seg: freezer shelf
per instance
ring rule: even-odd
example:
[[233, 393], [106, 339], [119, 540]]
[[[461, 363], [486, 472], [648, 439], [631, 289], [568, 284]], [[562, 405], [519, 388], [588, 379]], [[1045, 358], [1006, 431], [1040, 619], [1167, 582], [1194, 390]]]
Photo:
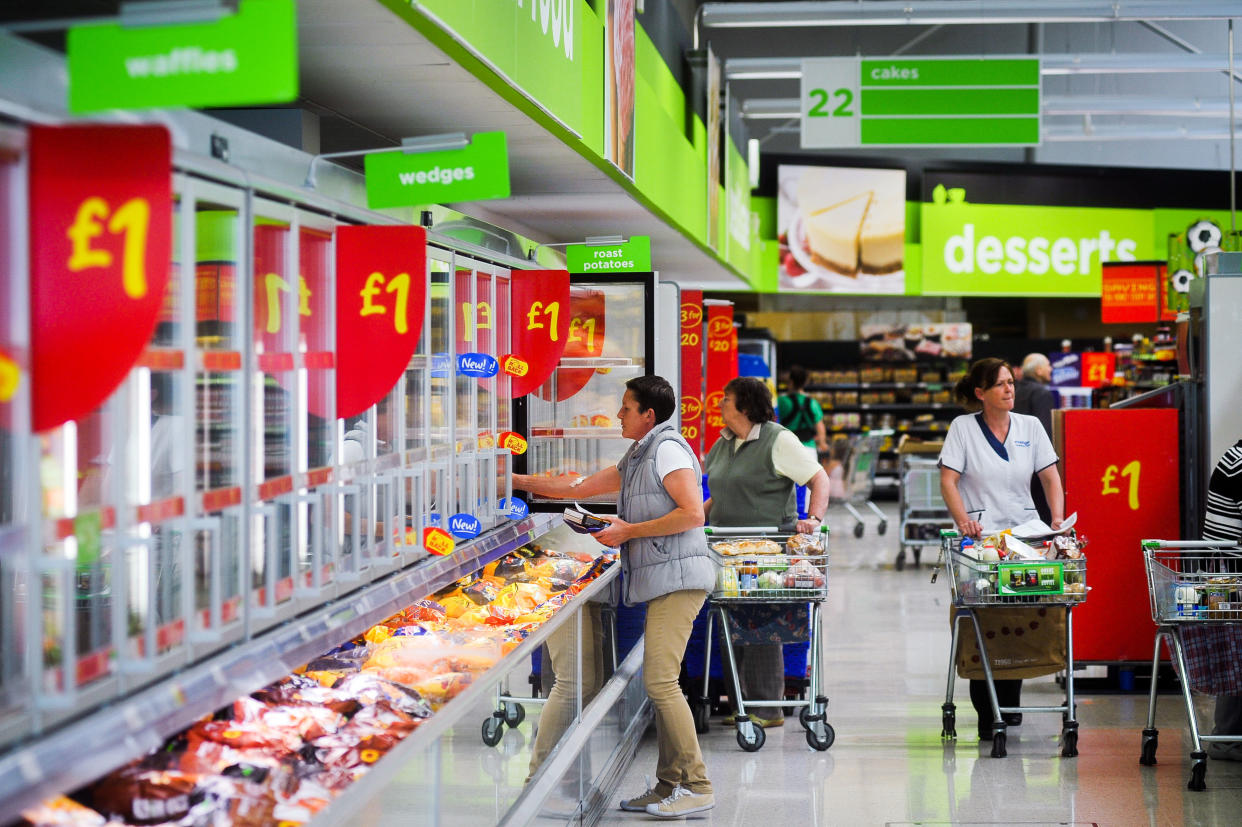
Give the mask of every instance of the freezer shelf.
[[419, 596], [429, 594], [546, 533], [560, 518], [551, 514], [532, 514], [527, 519], [498, 528], [462, 546], [451, 556], [432, 559], [368, 585], [318, 609], [231, 648], [203, 662], [37, 740], [0, 760], [0, 824], [16, 819], [23, 808], [93, 780], [161, 745], [165, 739], [190, 725], [194, 720], [291, 673], [294, 669], [405, 608]]

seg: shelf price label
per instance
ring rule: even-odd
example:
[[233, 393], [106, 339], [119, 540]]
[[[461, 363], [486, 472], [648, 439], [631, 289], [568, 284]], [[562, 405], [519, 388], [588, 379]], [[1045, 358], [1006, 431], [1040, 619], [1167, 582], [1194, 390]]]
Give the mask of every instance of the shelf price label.
[[568, 270], [520, 270], [512, 272], [510, 286], [512, 322], [512, 352], [504, 358], [505, 372], [512, 377], [510, 392], [514, 398], [531, 393], [547, 381], [564, 353], [569, 331], [570, 284]]
[[513, 521], [519, 521], [526, 518], [529, 514], [529, 506], [525, 501], [517, 497], [511, 498], [502, 498], [499, 502], [499, 506], [504, 516]]
[[453, 514], [449, 519], [449, 531], [455, 537], [461, 539], [471, 539], [478, 536], [482, 529], [480, 521], [472, 515], [465, 513]]
[[406, 368], [416, 348], [423, 324], [426, 289], [426, 229], [409, 226], [356, 226], [337, 229], [337, 417], [356, 416], [380, 399], [394, 386]]
[[500, 448], [507, 450], [516, 455], [524, 454], [528, 446], [527, 441], [524, 437], [517, 433], [512, 431], [505, 431], [500, 434], [498, 438], [498, 444]]
[[429, 526], [423, 530], [423, 547], [431, 554], [439, 556], [451, 555], [455, 548], [455, 540], [449, 532], [439, 527]]
[[171, 142], [164, 126], [76, 125], [30, 128], [29, 209], [30, 214], [33, 428], [42, 432], [93, 411], [120, 384], [149, 341], [163, 306], [169, 278], [172, 227]]

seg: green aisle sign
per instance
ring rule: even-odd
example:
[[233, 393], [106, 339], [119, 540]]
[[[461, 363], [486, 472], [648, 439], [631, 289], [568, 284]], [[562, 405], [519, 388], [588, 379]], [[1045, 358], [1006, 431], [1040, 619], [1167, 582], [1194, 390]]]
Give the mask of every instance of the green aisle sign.
[[226, 106], [290, 102], [298, 96], [298, 70], [296, 18], [294, 0], [242, 0], [237, 13], [214, 22], [163, 26], [133, 27], [114, 24], [84, 26], [70, 29], [67, 40], [69, 110], [76, 114], [112, 109]]
[[628, 241], [611, 244], [586, 244], [570, 245], [567, 249], [567, 268], [570, 273], [592, 274], [599, 273], [632, 273], [652, 271], [650, 241], [648, 236], [633, 236]]
[[506, 137], [504, 132], [474, 133], [470, 144], [461, 149], [427, 152], [405, 153], [398, 151], [369, 154], [364, 159], [365, 179], [368, 208], [400, 207], [505, 198], [510, 195], [510, 184]]
[[886, 59], [826, 58], [803, 60], [801, 88], [802, 149], [898, 146], [1038, 145], [1040, 134], [1040, 71], [1038, 58], [942, 58]]

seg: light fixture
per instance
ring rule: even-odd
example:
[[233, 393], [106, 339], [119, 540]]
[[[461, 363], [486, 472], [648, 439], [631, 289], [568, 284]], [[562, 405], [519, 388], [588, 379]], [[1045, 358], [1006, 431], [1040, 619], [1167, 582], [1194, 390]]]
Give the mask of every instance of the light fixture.
[[390, 152], [399, 152], [410, 154], [461, 149], [469, 145], [469, 140], [464, 132], [455, 132], [424, 136], [403, 138], [400, 146], [356, 150], [316, 154], [311, 159], [304, 185], [307, 189], [315, 189], [317, 185], [315, 166], [320, 160], [345, 157], [351, 157]]
[[12, 33], [22, 33], [65, 30], [82, 26], [118, 24], [125, 28], [175, 25], [214, 22], [237, 13], [239, 0], [126, 0], [119, 4], [118, 14], [114, 16], [63, 17], [21, 21], [0, 24], [0, 31]]
[[528, 261], [534, 261], [539, 248], [555, 248], [582, 245], [583, 246], [607, 246], [625, 243], [629, 239], [620, 235], [606, 235], [604, 236], [586, 236], [583, 241], [544, 243], [538, 243], [528, 251], [527, 256]]

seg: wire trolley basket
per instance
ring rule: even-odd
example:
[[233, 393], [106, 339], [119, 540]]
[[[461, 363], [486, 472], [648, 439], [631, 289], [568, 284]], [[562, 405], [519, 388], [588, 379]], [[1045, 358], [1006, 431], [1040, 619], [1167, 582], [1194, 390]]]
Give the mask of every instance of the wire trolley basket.
[[1213, 544], [1206, 542], [1191, 542], [1188, 549], [1185, 544], [1146, 539], [1143, 543], [1144, 560], [1148, 582], [1152, 618], [1158, 624], [1242, 622], [1242, 550], [1232, 544]]
[[709, 551], [717, 569], [717, 584], [711, 595], [712, 602], [761, 603], [793, 603], [824, 602], [828, 592], [828, 526], [822, 526], [813, 534], [792, 535], [751, 533], [741, 536], [735, 533], [744, 529], [728, 529], [729, 534], [721, 537], [719, 529], [707, 528]]
[[961, 537], [954, 531], [943, 531], [942, 536], [942, 556], [950, 584], [954, 605], [961, 607], [1007, 606], [1029, 604], [1079, 604], [1086, 600], [1086, 559], [983, 561], [961, 550]]

